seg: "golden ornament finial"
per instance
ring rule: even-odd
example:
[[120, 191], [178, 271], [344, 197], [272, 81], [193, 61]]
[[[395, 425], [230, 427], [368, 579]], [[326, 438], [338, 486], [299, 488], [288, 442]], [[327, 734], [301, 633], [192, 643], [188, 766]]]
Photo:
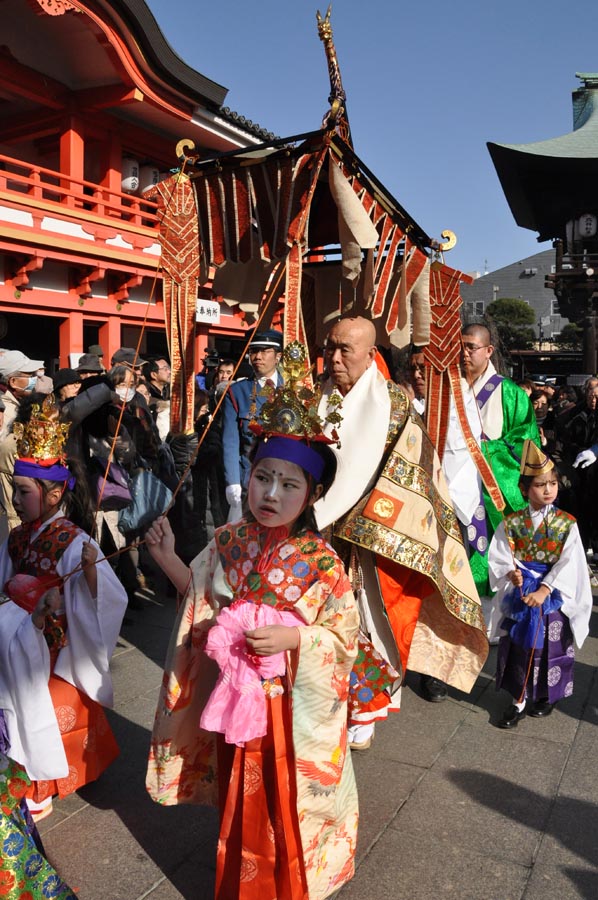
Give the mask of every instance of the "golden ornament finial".
[[31, 418], [27, 423], [17, 422], [13, 423], [13, 432], [16, 438], [17, 453], [20, 458], [34, 459], [40, 461], [64, 458], [66, 441], [71, 425], [59, 422], [59, 409], [55, 402], [54, 394], [45, 397], [41, 404], [36, 403], [31, 406]]
[[[311, 369], [308, 363], [306, 347], [298, 341], [293, 341], [283, 351], [280, 365], [284, 379], [284, 384], [278, 388], [266, 387], [261, 391], [268, 398], [250, 425], [253, 431], [262, 434], [273, 434], [290, 436], [312, 440], [322, 439], [324, 435], [324, 428], [326, 424], [338, 425], [342, 419], [335, 407], [323, 420], [319, 415], [318, 408], [322, 396], [318, 385], [314, 390], [310, 384]], [[338, 435], [333, 430], [332, 441], [338, 441]]]

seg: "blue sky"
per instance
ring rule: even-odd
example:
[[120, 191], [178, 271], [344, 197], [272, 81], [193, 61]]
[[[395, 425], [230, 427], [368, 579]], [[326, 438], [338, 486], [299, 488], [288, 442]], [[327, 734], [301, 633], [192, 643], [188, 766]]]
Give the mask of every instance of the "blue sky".
[[[598, 71], [598, 1], [580, 0], [570, 6], [559, 0], [452, 0], [405, 3], [401, 0], [333, 0], [332, 23], [356, 153], [429, 235], [436, 237], [447, 227], [457, 233], [458, 245], [445, 256], [448, 264], [467, 271], [491, 271], [550, 247], [550, 243], [537, 244], [536, 235], [515, 225], [488, 153], [486, 142], [524, 143], [546, 139], [572, 130], [571, 92], [579, 85], [574, 73]], [[327, 6], [313, 0], [225, 0], [147, 0], [168, 42], [186, 63], [229, 89], [226, 105], [281, 137], [317, 129], [328, 106], [329, 84], [324, 49], [317, 36], [316, 9], [324, 13]]]

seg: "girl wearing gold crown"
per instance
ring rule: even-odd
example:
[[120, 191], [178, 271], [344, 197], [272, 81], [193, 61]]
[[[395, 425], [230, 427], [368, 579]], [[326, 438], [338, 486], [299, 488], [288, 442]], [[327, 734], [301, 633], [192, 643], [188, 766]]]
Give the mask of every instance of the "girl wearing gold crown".
[[58, 412], [51, 395], [30, 406], [28, 421], [14, 423], [18, 456], [14, 467], [15, 507], [22, 521], [0, 548], [0, 587], [5, 592], [0, 598], [0, 706], [4, 709], [11, 756], [24, 766], [33, 783], [28, 793], [30, 809], [39, 817], [51, 811], [52, 795], [63, 797], [97, 778], [119, 752], [102, 707], [112, 705], [113, 699], [109, 665], [127, 603], [126, 594], [106, 560], [98, 560], [99, 547], [68, 515], [84, 508], [85, 487], [75, 476], [75, 461], [67, 462], [62, 457], [68, 427], [58, 421]]
[[490, 585], [496, 591], [505, 618], [502, 624], [504, 633], [499, 642], [496, 683], [512, 695], [514, 701], [497, 724], [501, 729], [513, 729], [525, 715], [540, 718], [550, 715], [556, 702], [571, 695], [573, 690], [574, 643], [580, 648], [588, 633], [593, 602], [585, 554], [575, 519], [555, 506], [558, 492], [558, 476], [553, 463], [532, 441], [525, 441], [521, 465], [520, 490], [529, 503], [525, 509], [508, 515], [496, 530], [489, 551]]
[[334, 453], [318, 438], [319, 426], [305, 391], [298, 398], [288, 379], [260, 412], [262, 434], [252, 462], [246, 518], [218, 529], [211, 544], [187, 568], [175, 554], [172, 533], [166, 519], [156, 521], [146, 537], [151, 554], [185, 597], [170, 644], [152, 741], [146, 786], [159, 804], [208, 803], [219, 806], [220, 820], [215, 897], [220, 898], [299, 900], [328, 897], [353, 876], [358, 811], [356, 789], [347, 742], [347, 702], [351, 668], [357, 652], [358, 617], [353, 593], [339, 558], [316, 531], [312, 505], [332, 484], [336, 468]]

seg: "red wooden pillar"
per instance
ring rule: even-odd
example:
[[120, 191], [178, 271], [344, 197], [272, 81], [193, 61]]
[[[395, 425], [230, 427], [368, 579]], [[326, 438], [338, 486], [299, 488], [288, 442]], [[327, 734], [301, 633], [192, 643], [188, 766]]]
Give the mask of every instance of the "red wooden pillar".
[[[81, 122], [74, 116], [70, 116], [66, 127], [60, 136], [60, 172], [76, 180], [71, 182], [68, 178], [61, 180], [61, 186], [70, 191], [79, 194], [83, 193], [81, 182], [84, 176], [84, 140]], [[75, 199], [68, 194], [66, 200], [67, 205], [74, 205]]]
[[[120, 197], [122, 182], [122, 144], [120, 138], [117, 134], [111, 133], [110, 140], [103, 149], [102, 154], [102, 163], [103, 169], [102, 186], [106, 188], [105, 199], [110, 203], [120, 205]], [[109, 214], [114, 215], [115, 211], [110, 211]]]
[[113, 315], [99, 328], [99, 343], [102, 347], [105, 353], [104, 360], [104, 365], [107, 370], [111, 367], [111, 359], [116, 350], [120, 348], [122, 342], [121, 335], [121, 318], [117, 315]]
[[62, 321], [59, 327], [59, 345], [60, 367], [70, 367], [69, 353], [82, 353], [84, 349], [83, 344], [83, 314], [79, 312], [74, 311], [69, 313], [68, 317]]
[[208, 347], [208, 335], [209, 329], [207, 325], [198, 323], [195, 330], [194, 345], [194, 370], [196, 374], [200, 372], [202, 368], [202, 362]]

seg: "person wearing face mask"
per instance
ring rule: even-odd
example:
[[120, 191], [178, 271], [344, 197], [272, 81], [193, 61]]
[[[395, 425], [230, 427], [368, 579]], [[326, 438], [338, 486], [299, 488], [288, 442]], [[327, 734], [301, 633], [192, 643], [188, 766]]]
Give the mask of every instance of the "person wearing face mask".
[[16, 418], [21, 399], [35, 390], [38, 378], [37, 371], [44, 368], [44, 360], [32, 360], [19, 350], [0, 349], [0, 383], [4, 391], [3, 397], [5, 405], [5, 413], [3, 429], [0, 433], [0, 440], [10, 433], [12, 424]]
[[22, 400], [27, 397], [35, 390], [38, 379], [37, 372], [45, 366], [43, 360], [32, 360], [19, 350], [0, 349], [0, 387], [3, 391], [4, 414], [0, 437], [0, 540], [5, 540], [12, 529], [16, 527], [20, 521], [12, 504], [14, 462], [16, 457], [16, 442], [11, 430]]
[[[73, 402], [79, 401], [81, 394], [95, 392], [99, 384], [108, 385], [108, 399], [83, 419], [81, 439], [83, 457], [86, 461], [90, 477], [97, 472], [98, 458], [103, 468], [113, 447], [113, 459], [131, 478], [141, 468], [151, 470], [155, 475], [159, 475], [159, 457], [160, 439], [145, 401], [136, 394], [137, 375], [130, 365], [124, 363], [115, 365], [106, 373], [84, 381], [79, 396]], [[136, 535], [122, 535], [118, 528], [118, 512], [114, 510], [99, 510], [96, 517], [97, 538], [103, 552], [109, 556], [126, 546], [131, 548], [114, 558], [115, 567], [128, 596], [130, 608], [138, 608], [141, 604], [136, 594], [141, 585], [139, 570], [139, 553], [135, 546]]]

